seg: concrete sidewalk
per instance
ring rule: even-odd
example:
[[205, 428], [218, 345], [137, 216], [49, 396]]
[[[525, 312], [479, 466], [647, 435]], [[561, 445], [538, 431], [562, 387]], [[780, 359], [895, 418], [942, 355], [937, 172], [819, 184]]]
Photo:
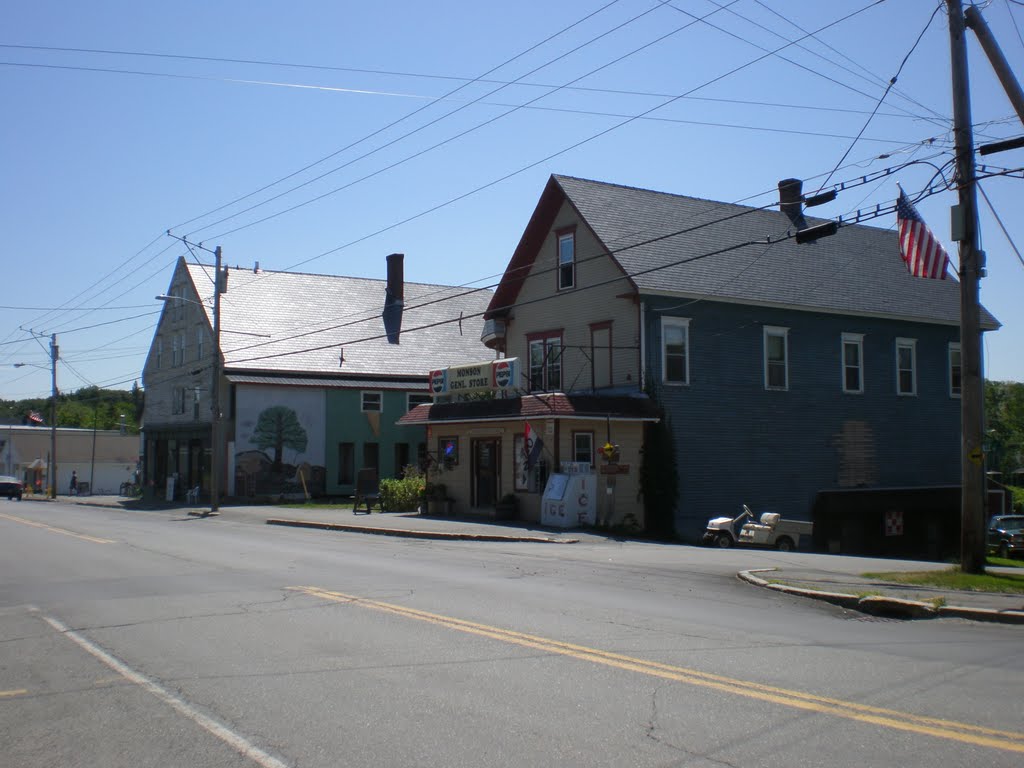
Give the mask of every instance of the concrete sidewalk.
[[[514, 521], [494, 521], [473, 517], [448, 518], [425, 516], [408, 512], [391, 512], [355, 513], [348, 509], [329, 509], [318, 506], [246, 505], [221, 505], [217, 516], [223, 519], [283, 526], [419, 538], [458, 540], [536, 542], [568, 544], [583, 541], [607, 541], [610, 536], [586, 532], [558, 530]], [[208, 505], [186, 506], [180, 503], [147, 503], [131, 498], [112, 496], [61, 497], [57, 500], [68, 503], [143, 511], [175, 511], [199, 517], [210, 510]]]
[[[1024, 625], [1024, 594], [974, 592], [902, 585], [865, 578], [860, 574], [867, 570], [894, 571], [948, 570], [949, 564], [903, 561], [873, 561], [870, 569], [858, 558], [821, 556], [814, 558], [814, 568], [795, 564], [781, 568], [743, 570], [738, 577], [760, 588], [823, 601], [880, 616], [908, 618], [954, 617]], [[313, 506], [239, 505], [222, 506], [217, 516], [225, 520], [324, 530], [430, 539], [554, 543], [566, 544], [622, 541], [621, 536], [591, 531], [566, 531], [511, 521], [490, 521], [473, 517], [443, 518], [407, 513], [355, 513], [345, 509], [327, 509]], [[61, 502], [141, 511], [170, 511], [199, 516], [209, 507], [185, 507], [177, 503], [144, 503], [135, 499], [115, 496], [59, 497]], [[1024, 574], [1024, 569], [990, 568], [991, 572]], [[25, 498], [29, 500], [47, 501], [43, 498]]]

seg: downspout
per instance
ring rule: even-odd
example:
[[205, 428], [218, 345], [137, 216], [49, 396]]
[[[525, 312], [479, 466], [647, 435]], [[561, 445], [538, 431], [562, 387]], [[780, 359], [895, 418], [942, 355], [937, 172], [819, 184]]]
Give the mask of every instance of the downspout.
[[646, 369], [645, 365], [646, 357], [645, 302], [641, 301], [639, 307], [640, 341], [639, 358], [639, 370], [640, 392], [646, 392]]

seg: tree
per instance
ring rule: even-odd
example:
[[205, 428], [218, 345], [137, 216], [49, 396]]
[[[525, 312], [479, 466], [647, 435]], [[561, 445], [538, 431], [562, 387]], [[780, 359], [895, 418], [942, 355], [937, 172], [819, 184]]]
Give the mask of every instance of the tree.
[[986, 447], [987, 470], [1001, 473], [997, 478], [1000, 482], [1012, 484], [1024, 484], [1024, 478], [1013, 476], [1014, 471], [1024, 467], [1024, 383], [987, 381], [985, 387]]
[[285, 406], [273, 406], [262, 411], [259, 416], [251, 440], [261, 449], [274, 448], [273, 470], [277, 472], [281, 471], [283, 448], [287, 447], [299, 452], [305, 451], [308, 437], [294, 410]]

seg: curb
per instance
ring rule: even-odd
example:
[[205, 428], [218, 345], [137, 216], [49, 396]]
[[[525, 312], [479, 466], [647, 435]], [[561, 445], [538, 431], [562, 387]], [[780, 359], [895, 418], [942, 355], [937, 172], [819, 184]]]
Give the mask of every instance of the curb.
[[391, 528], [379, 528], [312, 521], [271, 518], [265, 524], [272, 525], [369, 534], [398, 537], [443, 540], [545, 543], [558, 544], [569, 544], [578, 543], [580, 539], [558, 539], [535, 536], [515, 536], [492, 534], [440, 532], [433, 532]]
[[862, 597], [845, 593], [828, 592], [771, 583], [755, 575], [756, 573], [773, 572], [777, 568], [744, 570], [738, 573], [738, 578], [752, 585], [791, 595], [828, 602], [842, 607], [861, 611], [867, 614], [889, 618], [922, 619], [941, 617], [952, 617], [978, 621], [1012, 624], [1024, 624], [1024, 611], [1005, 611], [957, 606], [943, 606], [937, 609], [933, 604], [881, 595], [874, 595]]

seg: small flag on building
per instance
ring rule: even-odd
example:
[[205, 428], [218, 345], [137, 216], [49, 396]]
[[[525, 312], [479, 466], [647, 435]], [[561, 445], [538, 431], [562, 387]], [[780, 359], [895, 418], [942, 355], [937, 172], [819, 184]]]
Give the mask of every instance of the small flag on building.
[[28, 417], [31, 422], [39, 424], [43, 424], [44, 420], [41, 414], [37, 411], [29, 411]]
[[896, 207], [900, 252], [909, 272], [916, 277], [942, 279], [946, 279], [949, 257], [944, 248], [925, 223], [901, 188]]
[[541, 438], [527, 421], [525, 425], [523, 450], [526, 458], [526, 468], [531, 469], [539, 461], [543, 445]]

